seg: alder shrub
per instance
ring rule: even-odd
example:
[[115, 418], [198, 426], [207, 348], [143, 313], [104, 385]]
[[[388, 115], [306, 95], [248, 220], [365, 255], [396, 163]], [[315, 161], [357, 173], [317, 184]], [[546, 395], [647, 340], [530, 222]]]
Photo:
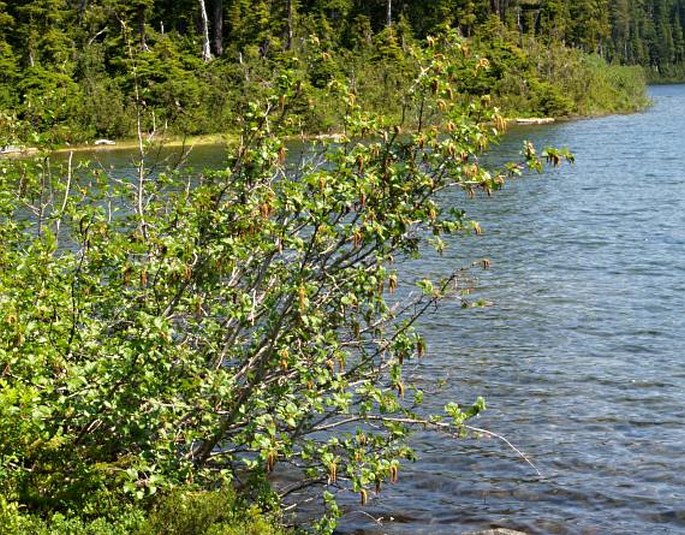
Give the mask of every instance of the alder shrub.
[[[385, 482], [397, 480], [401, 460], [413, 457], [406, 438], [414, 425], [459, 436], [483, 406], [482, 399], [465, 408], [451, 402], [442, 416], [421, 412], [422, 392], [403, 377], [403, 365], [425, 353], [425, 345], [413, 322], [431, 305], [456, 293], [455, 277], [418, 281], [415, 293], [392, 294], [402, 281], [399, 264], [428, 246], [444, 250], [443, 236], [479, 230], [459, 209], [439, 205], [440, 193], [449, 188], [488, 193], [501, 187], [506, 177], [542, 165], [531, 145], [525, 145], [522, 162], [493, 172], [480, 167], [478, 157], [506, 127], [486, 98], [464, 98], [451, 89], [456, 78], [488, 68], [456, 36], [444, 36], [413, 52], [420, 74], [406, 92], [402, 123], [389, 124], [363, 113], [342, 81], [328, 83], [330, 95], [346, 113], [340, 136], [311, 147], [302, 163], [294, 165], [280, 132], [291, 128], [288, 106], [299, 88], [290, 72], [281, 73], [266, 101], [252, 104], [244, 115], [241, 141], [229, 151], [224, 169], [191, 176], [152, 172], [142, 160], [136, 176], [116, 179], [96, 170], [87, 172], [70, 165], [58, 172], [48, 161], [3, 163], [0, 185], [0, 488], [8, 502], [38, 514], [75, 510], [85, 515], [107, 514], [108, 506], [128, 499], [146, 502], [181, 485], [209, 489], [230, 485], [260, 490], [277, 502], [307, 487], [317, 487], [328, 512], [318, 527], [331, 532], [336, 521], [335, 493], [342, 488], [358, 494], [362, 503]], [[551, 148], [544, 155], [554, 164], [569, 156]], [[289, 470], [287, 479], [277, 477], [279, 470]]]

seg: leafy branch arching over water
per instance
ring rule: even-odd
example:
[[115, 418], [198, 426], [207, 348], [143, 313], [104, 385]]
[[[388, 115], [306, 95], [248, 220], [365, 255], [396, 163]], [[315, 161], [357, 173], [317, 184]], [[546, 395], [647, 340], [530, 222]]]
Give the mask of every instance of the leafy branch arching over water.
[[[313, 147], [307, 162], [293, 169], [281, 131], [289, 128], [290, 106], [299, 82], [284, 71], [269, 98], [246, 109], [240, 143], [230, 149], [225, 169], [188, 179], [142, 174], [147, 181], [115, 182], [93, 173], [88, 179], [58, 179], [50, 174], [4, 172], [0, 200], [0, 387], [0, 486], [7, 497], [36, 511], [75, 507], [87, 510], [117, 494], [147, 501], [160, 490], [191, 484], [207, 489], [237, 483], [248, 489], [269, 489], [277, 500], [312, 485], [327, 488], [323, 495], [333, 517], [336, 509], [331, 489], [346, 488], [358, 494], [362, 503], [385, 482], [397, 480], [401, 460], [413, 457], [405, 438], [413, 425], [446, 429], [457, 436], [483, 407], [482, 399], [466, 409], [449, 403], [443, 416], [421, 413], [422, 393], [403, 376], [403, 364], [424, 354], [426, 346], [412, 324], [429, 306], [459, 293], [459, 272], [440, 280], [421, 280], [411, 293], [395, 267], [401, 259], [418, 255], [427, 243], [444, 250], [443, 236], [480, 230], [461, 210], [439, 205], [439, 193], [450, 187], [471, 193], [497, 191], [507, 177], [541, 165], [532, 146], [523, 148], [524, 161], [497, 172], [481, 168], [477, 158], [504, 129], [504, 121], [484, 98], [464, 98], [451, 89], [458, 76], [478, 74], [488, 63], [473, 56], [457, 37], [445, 36], [414, 52], [419, 74], [405, 96], [403, 123], [388, 125], [364, 112], [343, 82], [329, 83], [330, 99], [345, 110], [344, 135]], [[275, 475], [283, 466], [298, 475], [295, 485], [279, 486]], [[548, 148], [546, 158], [555, 165], [570, 155]], [[40, 219], [26, 217], [27, 207], [39, 207]], [[330, 531], [335, 519], [323, 518], [319, 527]], [[140, 207], [140, 187], [145, 188], [144, 212]]]

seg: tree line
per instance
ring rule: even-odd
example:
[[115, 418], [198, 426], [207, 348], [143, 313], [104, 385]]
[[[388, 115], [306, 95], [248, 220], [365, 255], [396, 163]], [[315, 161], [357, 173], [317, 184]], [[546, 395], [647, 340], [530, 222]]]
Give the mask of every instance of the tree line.
[[6, 76], [15, 70], [40, 63], [46, 65], [61, 65], [85, 46], [112, 37], [118, 23], [127, 22], [135, 32], [140, 46], [146, 49], [148, 36], [170, 32], [195, 41], [198, 54], [205, 59], [238, 53], [250, 46], [258, 46], [264, 55], [296, 46], [296, 37], [312, 33], [325, 35], [337, 46], [352, 48], [356, 42], [395, 24], [421, 38], [439, 31], [446, 26], [456, 27], [468, 37], [492, 17], [497, 17], [510, 28], [546, 39], [553, 38], [588, 52], [596, 52], [611, 61], [658, 67], [682, 63], [685, 52], [683, 26], [685, 22], [685, 2], [681, 0], [576, 0], [438, 0], [431, 2], [416, 0], [220, 0], [133, 0], [18, 0], [0, 3], [0, 21], [4, 30], [0, 39], [0, 52]]
[[[481, 44], [477, 52], [487, 56], [506, 48], [506, 59], [498, 71], [526, 71], [526, 77], [556, 87], [517, 97], [522, 81], [507, 85], [494, 75], [478, 89], [502, 98], [501, 106], [523, 106], [522, 112], [571, 114], [593, 112], [593, 106], [562, 101], [572, 91], [551, 79], [551, 72], [543, 51], [553, 49], [569, 63], [577, 62], [579, 54], [593, 54], [612, 64], [649, 66], [651, 73], [674, 76], [685, 55], [683, 32], [685, 0], [583, 0], [574, 2], [559, 0], [305, 0], [15, 0], [0, 3], [0, 109], [5, 116], [17, 118], [22, 127], [12, 123], [14, 130], [41, 132], [52, 142], [78, 142], [97, 136], [130, 136], [134, 116], [132, 98], [136, 83], [143, 92], [148, 111], [155, 110], [155, 124], [168, 124], [177, 133], [206, 133], [234, 121], [245, 94], [252, 94], [278, 63], [300, 60], [314, 87], [323, 86], [337, 76], [375, 79], [366, 87], [380, 93], [369, 101], [387, 101], [388, 83], [411, 79], [402, 64], [410, 45], [451, 28]], [[324, 115], [305, 121], [308, 131], [326, 130], [335, 119]], [[0, 129], [4, 138], [12, 138], [8, 119]], [[557, 103], [549, 108], [545, 104], [551, 91]], [[371, 62], [382, 76], [364, 69]]]

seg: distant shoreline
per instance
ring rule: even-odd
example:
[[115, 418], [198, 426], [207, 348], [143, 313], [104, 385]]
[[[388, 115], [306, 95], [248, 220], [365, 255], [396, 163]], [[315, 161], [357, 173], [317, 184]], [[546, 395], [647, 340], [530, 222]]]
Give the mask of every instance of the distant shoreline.
[[[170, 148], [201, 146], [206, 145], [217, 145], [235, 140], [235, 136], [224, 134], [208, 134], [204, 135], [180, 137], [175, 136], [152, 138], [151, 142]], [[138, 149], [139, 143], [137, 139], [126, 138], [118, 140], [98, 140], [102, 143], [95, 142], [70, 146], [63, 146], [53, 149], [45, 151], [56, 154], [72, 152], [95, 152]], [[559, 119], [548, 117], [518, 117], [506, 119], [507, 125], [514, 126], [547, 125], [556, 123]], [[10, 146], [0, 150], [0, 156], [18, 157], [27, 156], [40, 152], [40, 148], [32, 147]], [[336, 133], [329, 134], [316, 134], [306, 135], [304, 139], [321, 139], [336, 138]], [[293, 139], [297, 136], [293, 136], [288, 139]]]

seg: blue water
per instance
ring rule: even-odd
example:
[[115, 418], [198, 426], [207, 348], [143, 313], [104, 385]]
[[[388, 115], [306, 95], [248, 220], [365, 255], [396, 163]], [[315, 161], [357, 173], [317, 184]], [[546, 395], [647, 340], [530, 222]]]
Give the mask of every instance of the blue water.
[[[471, 402], [478, 394], [486, 397], [488, 409], [475, 424], [506, 436], [538, 467], [541, 477], [502, 441], [490, 439], [453, 440], [425, 433], [415, 439], [420, 460], [401, 471], [400, 482], [377, 496], [363, 514], [351, 508], [341, 522], [340, 533], [391, 534], [452, 534], [493, 527], [506, 527], [534, 534], [685, 533], [685, 85], [652, 88], [653, 107], [646, 112], [515, 130], [495, 153], [515, 155], [522, 138], [539, 144], [571, 147], [577, 164], [516, 180], [494, 196], [465, 202], [460, 196], [453, 199], [484, 226], [485, 235], [452, 243], [455, 256], [464, 262], [485, 256], [493, 261], [489, 272], [477, 272], [479, 290], [474, 297], [493, 302], [489, 308], [463, 311], [457, 303], [448, 303], [422, 323], [429, 342], [429, 355], [412, 373], [429, 392], [428, 407], [438, 410], [449, 400]], [[439, 273], [446, 259], [428, 258], [421, 267]]]

